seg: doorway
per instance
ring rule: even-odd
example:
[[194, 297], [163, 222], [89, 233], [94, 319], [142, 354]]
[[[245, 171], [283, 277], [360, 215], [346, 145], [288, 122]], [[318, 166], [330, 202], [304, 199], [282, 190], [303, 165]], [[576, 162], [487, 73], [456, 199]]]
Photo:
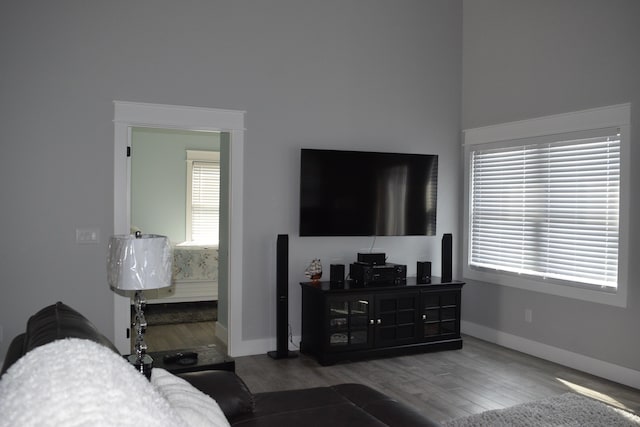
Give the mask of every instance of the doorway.
[[[126, 155], [131, 146], [133, 129], [146, 127], [187, 131], [200, 131], [219, 132], [229, 140], [221, 145], [221, 155], [227, 156], [229, 168], [228, 179], [221, 183], [221, 192], [226, 192], [228, 198], [226, 222], [221, 223], [220, 232], [221, 249], [219, 255], [217, 325], [215, 329], [216, 337], [226, 344], [228, 352], [232, 356], [241, 351], [241, 334], [242, 329], [241, 306], [242, 284], [242, 215], [244, 132], [244, 112], [203, 108], [114, 101], [114, 234], [129, 234], [131, 227], [131, 158]], [[128, 294], [114, 293], [114, 341], [119, 351], [125, 354], [130, 352], [130, 307]]]
[[[219, 287], [218, 272], [219, 253], [227, 249], [220, 246], [219, 223], [226, 223], [228, 197], [221, 197], [220, 187], [221, 171], [228, 172], [228, 165], [222, 163], [221, 144], [229, 140], [228, 134], [216, 131], [193, 131], [147, 127], [132, 127], [131, 132], [131, 149], [130, 153], [131, 171], [131, 232], [140, 231], [145, 234], [160, 234], [168, 237], [173, 250], [173, 278], [171, 287], [144, 292], [146, 300], [145, 318], [148, 326], [144, 337], [150, 352], [191, 349], [214, 344], [223, 347], [215, 335]], [[135, 313], [132, 309], [132, 320]]]

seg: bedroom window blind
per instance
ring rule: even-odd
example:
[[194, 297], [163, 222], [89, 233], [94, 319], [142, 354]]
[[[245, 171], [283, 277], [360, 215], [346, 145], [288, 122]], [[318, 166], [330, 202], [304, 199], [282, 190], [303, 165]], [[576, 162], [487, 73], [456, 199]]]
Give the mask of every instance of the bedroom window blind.
[[191, 232], [192, 240], [196, 242], [218, 242], [219, 202], [220, 196], [219, 192], [220, 184], [220, 170], [219, 163], [207, 162], [194, 162], [192, 170], [192, 205], [191, 214], [192, 228]]
[[518, 140], [491, 146], [476, 145], [470, 152], [469, 235], [469, 265], [475, 268], [501, 271], [555, 280], [561, 283], [602, 287], [608, 289], [616, 289], [618, 281], [618, 251], [620, 180], [620, 134], [616, 128], [590, 132], [577, 138], [573, 135], [550, 142], [542, 140]]
[[219, 240], [220, 190], [220, 164], [218, 152], [187, 150], [188, 179], [187, 188], [187, 239], [191, 244], [204, 245], [217, 245]]

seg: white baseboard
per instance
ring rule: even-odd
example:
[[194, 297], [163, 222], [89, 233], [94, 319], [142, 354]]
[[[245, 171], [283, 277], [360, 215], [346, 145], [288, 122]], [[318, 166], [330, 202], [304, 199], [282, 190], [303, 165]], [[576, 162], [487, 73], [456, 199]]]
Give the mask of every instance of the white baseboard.
[[631, 369], [562, 349], [489, 328], [472, 322], [461, 321], [461, 329], [462, 333], [515, 350], [600, 377], [635, 388], [640, 389], [640, 371]]
[[219, 322], [216, 322], [215, 327], [215, 333], [216, 337], [222, 341], [227, 347], [228, 345], [228, 329], [223, 325]]
[[275, 341], [276, 342], [275, 338], [263, 338], [265, 339], [242, 340], [239, 345], [235, 348], [234, 352], [233, 357], [236, 357], [252, 355], [265, 354], [269, 351], [276, 349]]
[[[265, 339], [243, 340], [232, 356], [236, 357], [261, 354], [265, 354], [270, 351], [273, 351], [277, 349], [277, 343], [276, 338], [263, 338]], [[288, 349], [292, 351], [299, 351], [299, 348], [289, 342], [288, 345]], [[298, 336], [293, 336], [291, 341], [299, 343], [302, 337]]]

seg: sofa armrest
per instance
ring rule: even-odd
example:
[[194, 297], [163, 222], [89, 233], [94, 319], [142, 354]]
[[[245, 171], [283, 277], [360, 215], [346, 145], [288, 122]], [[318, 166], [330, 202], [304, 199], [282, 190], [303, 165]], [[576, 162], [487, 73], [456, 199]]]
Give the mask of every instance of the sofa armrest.
[[200, 371], [176, 374], [204, 393], [208, 395], [216, 401], [227, 418], [230, 419], [243, 414], [252, 413], [254, 409], [254, 397], [244, 382], [234, 372], [215, 370]]
[[8, 368], [20, 358], [23, 354], [23, 350], [26, 334], [22, 333], [14, 338], [11, 343], [5, 356], [4, 362], [2, 368], [0, 372], [0, 376], [5, 373]]
[[390, 426], [414, 426], [435, 427], [439, 426], [439, 423], [420, 414], [407, 405], [362, 384], [338, 384], [330, 387], [334, 390], [360, 408], [384, 423]]

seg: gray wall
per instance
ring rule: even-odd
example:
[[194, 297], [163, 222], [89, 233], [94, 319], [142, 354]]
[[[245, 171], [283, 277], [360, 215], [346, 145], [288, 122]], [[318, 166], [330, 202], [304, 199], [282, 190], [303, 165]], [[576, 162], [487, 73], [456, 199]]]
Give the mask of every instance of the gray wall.
[[[633, 165], [639, 162], [640, 111], [635, 107], [640, 103], [640, 24], [640, 2], [633, 0], [535, 0], [464, 0], [463, 95], [463, 129], [628, 102], [632, 102], [631, 151]], [[640, 341], [636, 339], [640, 308], [640, 290], [637, 279], [640, 275], [640, 265], [633, 257], [640, 249], [640, 228], [636, 220], [640, 199], [634, 185], [639, 182], [638, 169], [632, 170], [631, 190], [630, 259], [628, 305], [626, 309], [486, 284], [468, 284], [463, 293], [463, 319], [507, 333], [636, 370], [640, 369]], [[524, 308], [533, 309], [533, 323], [524, 323]]]
[[[299, 148], [320, 147], [440, 154], [438, 237], [429, 238], [379, 238], [374, 245], [388, 253], [392, 261], [406, 262], [414, 273], [416, 259], [430, 258], [438, 265], [441, 233], [456, 232], [459, 221], [459, 140], [461, 85], [462, 3], [458, 0], [359, 0], [183, 1], [8, 1], [0, 5], [0, 140], [4, 149], [0, 161], [0, 214], [2, 219], [0, 324], [4, 332], [0, 355], [4, 354], [11, 337], [23, 330], [29, 314], [59, 299], [79, 309], [109, 336], [113, 336], [113, 297], [107, 285], [105, 269], [106, 243], [113, 229], [113, 100], [132, 101], [246, 110], [244, 254], [243, 340], [275, 337], [274, 254], [276, 233], [291, 234], [291, 301], [299, 300], [298, 281], [311, 258], [351, 261], [359, 249], [371, 247], [372, 239], [297, 238]], [[99, 227], [102, 239], [98, 245], [75, 244], [75, 228]], [[299, 309], [292, 304], [291, 319], [294, 335], [299, 333]]]

